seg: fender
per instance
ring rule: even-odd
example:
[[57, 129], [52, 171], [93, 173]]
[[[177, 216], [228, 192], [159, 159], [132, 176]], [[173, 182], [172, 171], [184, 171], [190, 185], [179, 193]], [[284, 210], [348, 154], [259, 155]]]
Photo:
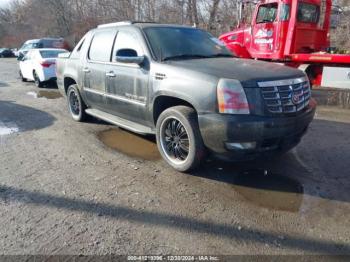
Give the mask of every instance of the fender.
[[236, 55], [241, 58], [242, 58], [252, 59], [252, 57], [248, 51], [246, 47], [239, 42], [229, 42], [231, 43], [226, 43], [227, 48], [233, 52]]
[[192, 105], [199, 114], [199, 112], [200, 108], [198, 103], [188, 96], [184, 94], [179, 94], [179, 93], [168, 90], [160, 90], [156, 92], [155, 92], [153, 96], [153, 98], [151, 102], [151, 106], [150, 110], [153, 115], [153, 113], [154, 103], [157, 98], [161, 96], [166, 96], [174, 98], [180, 99]]

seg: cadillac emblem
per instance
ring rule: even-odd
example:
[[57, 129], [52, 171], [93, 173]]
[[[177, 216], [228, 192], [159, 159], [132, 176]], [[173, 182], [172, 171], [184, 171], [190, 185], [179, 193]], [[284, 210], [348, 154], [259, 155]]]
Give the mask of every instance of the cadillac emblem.
[[[298, 105], [301, 101], [302, 99], [303, 101], [303, 97], [304, 93], [302, 88], [301, 91], [295, 92], [292, 91], [292, 95], [291, 99], [293, 104], [296, 105]], [[290, 86], [290, 89], [293, 90], [293, 88], [294, 87]]]
[[292, 96], [292, 100], [293, 104], [297, 105], [300, 101], [301, 98], [300, 95], [294, 94]]

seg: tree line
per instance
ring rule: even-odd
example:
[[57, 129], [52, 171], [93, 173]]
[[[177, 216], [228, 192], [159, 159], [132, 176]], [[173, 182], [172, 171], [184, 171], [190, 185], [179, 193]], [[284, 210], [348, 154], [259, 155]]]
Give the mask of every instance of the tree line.
[[193, 25], [209, 30], [215, 34], [230, 30], [237, 23], [236, 8], [236, 0], [125, 0], [13, 0], [8, 8], [0, 8], [0, 46], [19, 47], [25, 40], [34, 38], [47, 37], [64, 37], [73, 45], [90, 29], [95, 27], [99, 24], [126, 20], [147, 21], [154, 21], [162, 23], [171, 23]]
[[[13, 47], [19, 47], [22, 43], [28, 39], [47, 37], [64, 37], [73, 46], [86, 32], [100, 24], [125, 20], [152, 21], [163, 23], [170, 23], [192, 25], [208, 30], [212, 33], [217, 36], [232, 29], [237, 25], [238, 19], [238, 0], [12, 0], [10, 5], [7, 7], [0, 8], [0, 46]], [[333, 42], [343, 47], [350, 47], [349, 33], [350, 25], [350, 15], [347, 13], [341, 16], [341, 24], [333, 32]], [[338, 0], [339, 6], [350, 6], [350, 0]], [[244, 20], [249, 22], [249, 17]]]

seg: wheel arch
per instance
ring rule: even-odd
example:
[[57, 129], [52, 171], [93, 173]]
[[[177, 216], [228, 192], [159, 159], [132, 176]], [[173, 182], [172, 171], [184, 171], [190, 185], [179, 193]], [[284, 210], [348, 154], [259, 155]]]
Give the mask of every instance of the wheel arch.
[[65, 78], [64, 76], [64, 90], [66, 95], [69, 87], [70, 86], [74, 84], [77, 84], [77, 82], [74, 78], [70, 76], [66, 76]]
[[298, 67], [298, 69], [299, 69], [305, 72], [305, 73], [308, 77], [310, 81], [312, 86], [319, 86], [321, 85], [323, 70], [323, 65], [317, 64], [303, 64]]
[[184, 98], [176, 96], [165, 94], [161, 94], [154, 98], [152, 109], [152, 113], [154, 125], [156, 125], [158, 119], [161, 113], [165, 110], [172, 107], [181, 105], [190, 107], [194, 109], [197, 114], [198, 114], [196, 109], [193, 103]]

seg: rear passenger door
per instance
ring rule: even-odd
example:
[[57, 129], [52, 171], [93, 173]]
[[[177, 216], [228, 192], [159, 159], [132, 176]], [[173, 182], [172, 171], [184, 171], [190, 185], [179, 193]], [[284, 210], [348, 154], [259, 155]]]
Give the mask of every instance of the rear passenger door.
[[116, 30], [112, 28], [107, 29], [99, 30], [95, 32], [92, 38], [88, 52], [86, 62], [83, 67], [83, 87], [85, 92], [85, 96], [87, 100], [89, 105], [93, 107], [101, 110], [106, 111], [105, 87], [106, 85], [106, 64], [110, 62], [113, 44], [115, 39], [116, 34]]
[[[147, 125], [146, 113], [148, 96], [148, 91], [149, 71], [145, 65], [122, 63], [116, 61], [116, 55], [119, 49], [132, 49], [136, 51], [138, 56], [144, 56], [145, 52], [142, 43], [141, 35], [136, 31], [125, 28], [119, 28], [112, 53], [112, 63], [106, 67], [106, 73], [107, 77], [106, 82], [106, 98], [109, 112], [128, 120]], [[147, 58], [144, 59], [147, 65]]]

